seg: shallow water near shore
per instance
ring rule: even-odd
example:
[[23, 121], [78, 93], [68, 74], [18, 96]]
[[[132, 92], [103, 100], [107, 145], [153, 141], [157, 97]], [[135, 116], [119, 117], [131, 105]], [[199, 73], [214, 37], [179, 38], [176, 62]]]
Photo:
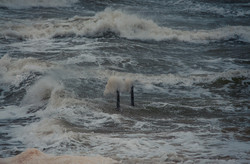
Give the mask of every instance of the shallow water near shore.
[[[44, 153], [56, 155], [70, 155], [91, 156], [100, 155], [125, 163], [249, 163], [250, 147], [250, 29], [250, 1], [230, 1], [226, 0], [216, 1], [197, 0], [175, 1], [171, 0], [163, 1], [158, 0], [126, 1], [115, 2], [111, 1], [66, 0], [62, 1], [22, 1], [13, 0], [0, 2], [0, 158], [12, 157], [24, 151], [28, 148], [36, 148]], [[116, 110], [116, 97], [112, 95], [103, 95], [108, 79], [113, 76], [134, 80], [135, 106], [130, 106], [130, 94], [125, 92], [121, 92], [121, 111]]]

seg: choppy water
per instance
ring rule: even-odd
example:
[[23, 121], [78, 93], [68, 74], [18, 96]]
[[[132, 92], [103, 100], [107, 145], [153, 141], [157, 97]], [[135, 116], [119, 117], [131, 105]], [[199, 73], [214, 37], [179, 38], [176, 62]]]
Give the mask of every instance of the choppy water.
[[[95, 1], [85, 0], [44, 0], [40, 1], [32, 0], [0, 0], [0, 139], [0, 157], [8, 157], [18, 154], [27, 148], [34, 147], [46, 153], [51, 153], [57, 155], [65, 154], [84, 155], [101, 155], [110, 157], [125, 163], [169, 163], [173, 162], [196, 163], [249, 163], [250, 159], [250, 52], [250, 1], [246, 0], [235, 1], [231, 0], [168, 0], [164, 1], [158, 0]], [[105, 86], [110, 76], [118, 76], [134, 80], [135, 94], [135, 107], [129, 106], [129, 93], [121, 93], [121, 111], [115, 111], [116, 98], [112, 95], [104, 96]]]

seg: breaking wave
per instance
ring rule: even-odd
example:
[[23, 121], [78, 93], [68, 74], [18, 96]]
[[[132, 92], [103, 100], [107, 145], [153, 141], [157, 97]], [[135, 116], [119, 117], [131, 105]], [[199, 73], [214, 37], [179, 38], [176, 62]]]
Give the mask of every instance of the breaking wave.
[[20, 86], [18, 85], [23, 81], [33, 72], [43, 73], [50, 69], [55, 65], [49, 62], [39, 60], [31, 57], [20, 59], [10, 57], [8, 54], [5, 54], [0, 60], [0, 82], [9, 83], [11, 83], [16, 86]]
[[46, 77], [40, 80], [34, 85], [30, 88], [28, 90], [22, 102], [22, 105], [31, 104], [39, 104], [44, 101], [49, 99], [51, 96], [55, 91], [55, 90], [59, 90], [59, 88], [61, 88], [60, 84], [58, 83], [54, 80], [48, 77]]
[[188, 42], [197, 43], [206, 43], [220, 41], [226, 41], [232, 39], [239, 40], [245, 42], [250, 42], [250, 27], [246, 26], [228, 26], [215, 29], [207, 30], [191, 30], [193, 31], [178, 30], [166, 27], [161, 27], [151, 20], [144, 19], [132, 14], [128, 14], [120, 10], [116, 10], [106, 9], [105, 11], [98, 13], [92, 17], [82, 17], [76, 16], [70, 19], [66, 20], [59, 20], [37, 21], [36, 23], [27, 21], [27, 22], [21, 24], [17, 24], [10, 22], [8, 22], [0, 28], [1, 32], [0, 37], [8, 38], [27, 39], [52, 38], [55, 37], [81, 36], [92, 37], [101, 37], [108, 33], [113, 33], [118, 36], [124, 38], [135, 40], [143, 40], [166, 41], [171, 40]]
[[73, 4], [77, 2], [79, 0], [1, 0], [0, 2], [0, 6], [3, 7], [11, 8], [16, 9], [28, 8], [35, 7], [69, 7]]

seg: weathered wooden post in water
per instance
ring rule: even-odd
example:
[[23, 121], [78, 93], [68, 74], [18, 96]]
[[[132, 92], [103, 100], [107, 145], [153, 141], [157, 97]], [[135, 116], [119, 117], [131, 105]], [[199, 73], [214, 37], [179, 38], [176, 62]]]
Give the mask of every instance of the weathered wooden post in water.
[[131, 106], [134, 106], [134, 86], [132, 84], [130, 93], [131, 95]]
[[119, 112], [120, 108], [120, 95], [119, 90], [116, 91], [117, 95], [117, 99], [116, 106], [116, 110], [118, 110]]
[[115, 95], [116, 93], [116, 110], [120, 111], [120, 92], [130, 92], [131, 98], [131, 106], [134, 106], [134, 88], [132, 80], [128, 78], [125, 79], [120, 77], [112, 76], [111, 76], [108, 81], [105, 87], [104, 95], [110, 94]]

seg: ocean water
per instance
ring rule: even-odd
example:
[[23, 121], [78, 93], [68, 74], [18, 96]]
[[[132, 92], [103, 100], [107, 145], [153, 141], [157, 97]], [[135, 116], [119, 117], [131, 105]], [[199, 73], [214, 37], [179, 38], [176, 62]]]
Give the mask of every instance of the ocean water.
[[[124, 163], [250, 163], [250, 157], [250, 0], [122, 0], [118, 1], [106, 0], [0, 0], [0, 158], [15, 156], [28, 148], [36, 148], [45, 153], [57, 155], [65, 154], [94, 156], [99, 155], [110, 157]], [[125, 92], [121, 92], [121, 111], [116, 110], [116, 95], [104, 94], [105, 87], [109, 78], [115, 76], [133, 81], [135, 97], [135, 107], [130, 106], [130, 94]]]

